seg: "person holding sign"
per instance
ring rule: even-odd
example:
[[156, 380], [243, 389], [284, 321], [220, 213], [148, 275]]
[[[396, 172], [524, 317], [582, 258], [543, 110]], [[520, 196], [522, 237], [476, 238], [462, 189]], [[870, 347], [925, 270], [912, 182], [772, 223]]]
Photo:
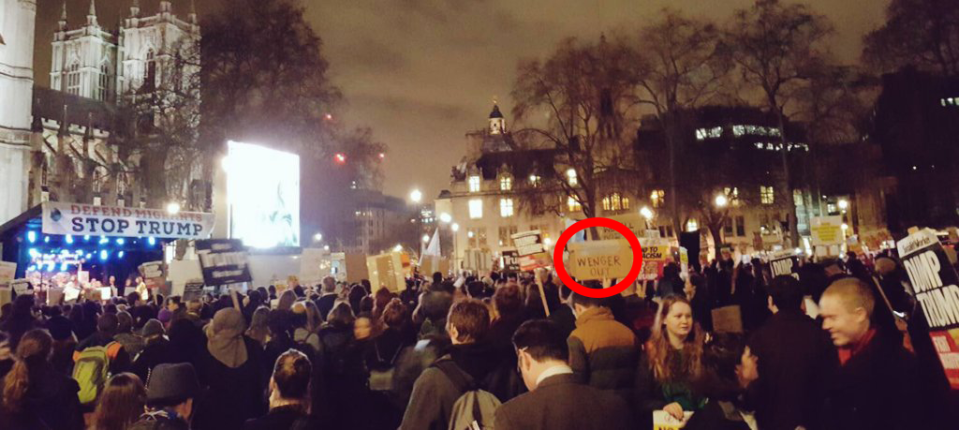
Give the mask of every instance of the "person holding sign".
[[926, 422], [930, 415], [917, 384], [918, 376], [915, 359], [894, 336], [884, 335], [871, 323], [876, 301], [868, 285], [856, 278], [846, 278], [833, 283], [824, 293], [820, 301], [820, 315], [823, 319], [823, 328], [829, 332], [834, 345], [839, 349], [838, 356], [841, 365], [827, 390], [824, 423], [827, 427], [846, 430], [921, 429], [933, 428]]
[[644, 353], [641, 357], [636, 379], [636, 396], [639, 402], [641, 422], [648, 422], [654, 410], [663, 410], [677, 419], [683, 419], [684, 411], [697, 411], [704, 405], [703, 399], [693, 393], [692, 383], [702, 374], [702, 363], [704, 334], [693, 319], [690, 303], [684, 298], [677, 296], [671, 296], [662, 300], [650, 340], [646, 344]]

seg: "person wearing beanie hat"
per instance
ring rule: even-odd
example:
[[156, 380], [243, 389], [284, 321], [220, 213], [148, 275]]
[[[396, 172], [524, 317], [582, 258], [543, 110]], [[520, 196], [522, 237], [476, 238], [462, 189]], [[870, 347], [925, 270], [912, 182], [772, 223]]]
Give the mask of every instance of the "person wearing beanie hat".
[[171, 349], [170, 343], [165, 336], [165, 331], [161, 322], [155, 319], [151, 319], [144, 326], [140, 333], [140, 335], [145, 345], [142, 350], [134, 359], [131, 371], [143, 380], [147, 379], [153, 369], [159, 365], [166, 363], [171, 363], [175, 362]]
[[118, 325], [117, 333], [113, 338], [121, 344], [130, 357], [135, 357], [145, 346], [143, 340], [138, 336], [132, 332], [133, 322], [132, 316], [128, 312], [122, 311], [117, 313]]
[[60, 314], [49, 319], [46, 323], [46, 327], [50, 333], [53, 340], [53, 352], [50, 361], [55, 369], [65, 375], [72, 375], [73, 365], [73, 354], [77, 344], [77, 340], [74, 335], [73, 330], [73, 325], [70, 320]]
[[148, 411], [143, 414], [138, 421], [131, 426], [130, 430], [186, 430], [190, 428], [190, 423], [193, 412], [193, 401], [200, 393], [200, 386], [193, 366], [188, 363], [179, 363], [175, 364], [161, 364], [154, 369], [147, 381], [147, 394], [146, 403]]

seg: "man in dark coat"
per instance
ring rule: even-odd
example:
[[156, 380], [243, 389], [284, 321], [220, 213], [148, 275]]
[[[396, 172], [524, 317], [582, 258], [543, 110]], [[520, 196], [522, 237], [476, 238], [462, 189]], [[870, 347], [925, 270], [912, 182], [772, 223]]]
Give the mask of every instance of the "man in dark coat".
[[497, 408], [494, 427], [498, 430], [520, 429], [524, 430], [539, 429], [557, 430], [624, 429], [634, 428], [631, 423], [626, 402], [615, 394], [579, 383], [573, 376], [573, 370], [567, 365], [568, 351], [562, 331], [555, 323], [545, 320], [533, 320], [525, 323], [517, 330], [513, 338], [514, 345], [517, 350], [523, 379], [530, 392], [519, 396]]
[[400, 427], [401, 430], [444, 430], [449, 427], [454, 403], [465, 392], [445, 373], [444, 366], [451, 371], [460, 372], [465, 379], [482, 387], [485, 380], [499, 365], [496, 350], [488, 346], [484, 340], [489, 327], [489, 313], [485, 305], [476, 300], [467, 300], [454, 304], [450, 310], [447, 322], [447, 329], [453, 344], [449, 352], [422, 373], [416, 381]]
[[337, 298], [336, 287], [336, 282], [334, 278], [328, 276], [322, 280], [322, 293], [315, 303], [323, 321], [326, 321], [328, 315], [333, 308]]
[[[840, 367], [830, 381], [825, 400], [824, 428], [850, 430], [895, 430], [937, 428], [930, 426], [931, 411], [927, 410], [924, 395], [918, 388], [918, 379], [914, 356], [903, 348], [902, 343], [894, 337], [879, 333], [870, 320], [876, 303], [870, 288], [861, 279], [849, 277], [835, 282], [824, 292], [820, 302], [820, 315], [823, 319], [823, 328], [829, 332], [834, 345], [838, 348]], [[760, 379], [764, 377], [760, 368]]]
[[194, 411], [193, 400], [201, 392], [194, 367], [188, 363], [178, 363], [176, 364], [161, 364], [157, 366], [147, 382], [147, 396], [146, 400], [147, 412], [142, 415], [139, 420], [130, 427], [131, 430], [189, 430], [191, 417]]
[[838, 364], [835, 350], [826, 334], [803, 311], [803, 287], [793, 276], [778, 276], [769, 284], [769, 307], [773, 314], [753, 335], [749, 344], [750, 351], [758, 357], [760, 379], [749, 387], [760, 428], [774, 430], [792, 430], [801, 425], [808, 429], [819, 429], [821, 424], [816, 422], [821, 414], [823, 395], [827, 379]]

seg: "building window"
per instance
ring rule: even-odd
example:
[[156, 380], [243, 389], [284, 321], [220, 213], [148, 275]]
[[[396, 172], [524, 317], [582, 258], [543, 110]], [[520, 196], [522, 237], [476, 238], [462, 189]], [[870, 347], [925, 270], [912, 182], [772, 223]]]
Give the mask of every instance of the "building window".
[[478, 244], [482, 249], [482, 247], [486, 247], [488, 245], [487, 240], [486, 228], [478, 228], [477, 231], [476, 235], [478, 239]]
[[802, 190], [794, 190], [793, 196], [794, 200], [794, 203], [796, 207], [801, 207], [805, 204]]
[[481, 199], [473, 199], [469, 201], [469, 213], [470, 219], [481, 219], [483, 215], [483, 203]]
[[80, 76], [79, 65], [76, 61], [67, 67], [67, 81], [66, 92], [70, 94], [76, 95], [80, 95]]
[[740, 237], [744, 237], [746, 236], [745, 227], [745, 221], [744, 216], [737, 216], [735, 221], [736, 225], [736, 235]]
[[727, 236], [731, 236], [733, 233], [733, 219], [729, 217], [726, 217], [724, 221], [723, 230], [723, 234]]
[[512, 188], [512, 177], [508, 176], [502, 176], [500, 180], [500, 189], [503, 191], [510, 191]]
[[480, 176], [470, 176], [468, 180], [469, 190], [469, 192], [479, 192], [481, 187], [481, 181]]
[[512, 236], [518, 232], [518, 226], [503, 226], [499, 227], [499, 245], [505, 247], [510, 247], [514, 246], [512, 240]]
[[602, 203], [604, 210], [611, 211], [616, 211], [629, 209], [629, 202], [628, 198], [623, 197], [618, 193], [615, 193], [603, 198]]
[[740, 201], [737, 187], [724, 187], [724, 193], [730, 203], [733, 207], [740, 207]]
[[569, 196], [567, 201], [567, 205], [569, 212], [578, 212], [582, 210], [581, 204], [572, 196]]
[[512, 198], [504, 198], [500, 200], [500, 209], [501, 217], [506, 218], [514, 216], [514, 203]]
[[764, 205], [770, 205], [774, 204], [775, 196], [774, 187], [770, 186], [761, 186], [760, 191], [761, 203]]
[[156, 66], [155, 55], [153, 50], [149, 50], [147, 55], [145, 68], [144, 69], [144, 83], [149, 84], [148, 88], [153, 88], [156, 83]]
[[572, 187], [574, 187], [578, 185], [578, 177], [576, 172], [575, 169], [570, 168], [566, 171], [566, 175], [568, 180], [568, 184]]
[[653, 190], [650, 196], [651, 201], [654, 208], [659, 208], [663, 206], [665, 201], [665, 193], [663, 189]]
[[105, 101], [107, 100], [109, 92], [110, 80], [110, 68], [108, 62], [103, 62], [100, 67], [99, 83], [98, 90], [98, 100]]
[[540, 176], [533, 174], [531, 174], [529, 178], [529, 184], [534, 188], [538, 187], [540, 184], [541, 180]]
[[686, 228], [688, 233], [689, 232], [695, 232], [699, 230], [698, 222], [694, 219], [690, 219], [687, 223]]
[[468, 243], [470, 248], [475, 248], [477, 244], [477, 240], [476, 233], [474, 229], [470, 229], [467, 231]]

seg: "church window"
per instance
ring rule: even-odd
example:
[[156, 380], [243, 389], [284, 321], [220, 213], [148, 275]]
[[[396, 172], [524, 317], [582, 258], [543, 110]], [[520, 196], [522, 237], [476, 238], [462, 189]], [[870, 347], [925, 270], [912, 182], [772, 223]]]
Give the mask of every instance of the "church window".
[[155, 55], [152, 49], [147, 54], [146, 62], [146, 66], [144, 70], [144, 84], [149, 83], [150, 87], [154, 86], [156, 83], [156, 66]]
[[500, 180], [500, 189], [503, 191], [510, 191], [512, 188], [512, 177], [510, 176], [502, 176]]
[[514, 216], [514, 204], [513, 199], [509, 198], [500, 199], [500, 209], [501, 217], [506, 218]]
[[474, 175], [475, 176], [470, 176], [468, 180], [469, 192], [480, 192], [481, 183], [480, 176]]
[[108, 99], [110, 84], [110, 67], [108, 62], [104, 61], [100, 67], [99, 81], [98, 92], [97, 96], [98, 100], [105, 101]]
[[67, 71], [67, 79], [66, 92], [71, 94], [78, 95], [80, 94], [80, 79], [79, 62], [73, 62], [68, 66]]

